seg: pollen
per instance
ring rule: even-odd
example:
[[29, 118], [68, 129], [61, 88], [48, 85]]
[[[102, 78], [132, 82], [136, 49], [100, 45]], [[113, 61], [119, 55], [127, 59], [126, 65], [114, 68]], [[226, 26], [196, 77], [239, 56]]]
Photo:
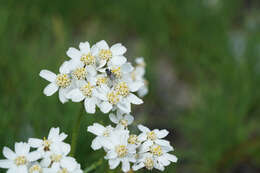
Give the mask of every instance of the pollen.
[[128, 143], [131, 144], [137, 144], [138, 143], [138, 139], [137, 135], [130, 135], [128, 139]]
[[121, 68], [119, 67], [115, 68], [112, 68], [111, 71], [115, 76], [117, 78], [121, 78], [122, 77]]
[[107, 78], [105, 77], [99, 77], [97, 80], [96, 84], [97, 86], [101, 86], [102, 84], [106, 84], [107, 82]]
[[120, 122], [120, 124], [124, 126], [125, 127], [127, 127], [128, 123], [128, 121], [124, 119], [121, 119]]
[[111, 132], [107, 129], [103, 132], [103, 136], [108, 137], [109, 137], [110, 133]]
[[43, 143], [44, 151], [49, 151], [50, 150], [50, 146], [52, 142], [49, 140], [47, 140], [44, 136]]
[[62, 160], [62, 155], [58, 154], [54, 154], [52, 155], [51, 156], [51, 160], [54, 162], [60, 162], [61, 158]]
[[125, 145], [118, 145], [115, 150], [116, 150], [116, 152], [119, 158], [120, 156], [121, 158], [126, 156], [127, 152], [127, 149]]
[[150, 147], [150, 151], [153, 155], [157, 156], [161, 156], [162, 154], [162, 150], [161, 146], [154, 144], [156, 145], [153, 145]]
[[80, 59], [80, 61], [84, 63], [86, 65], [91, 65], [95, 64], [95, 60], [94, 55], [93, 57], [91, 53], [87, 53], [89, 54], [83, 54]]
[[154, 131], [150, 131], [152, 132], [147, 132], [147, 138], [153, 141], [157, 139], [157, 137]]
[[87, 75], [86, 70], [83, 66], [82, 68], [78, 68], [74, 71], [72, 72], [74, 73], [72, 73], [75, 78], [79, 80], [82, 80], [86, 78], [86, 73]]
[[94, 87], [92, 86], [91, 85], [88, 81], [88, 83], [79, 89], [82, 91], [83, 95], [87, 97], [91, 97], [92, 95], [92, 91]]
[[29, 169], [29, 173], [34, 173], [35, 172], [42, 173], [42, 168], [38, 165], [34, 165]]
[[144, 163], [146, 168], [149, 170], [152, 170], [154, 166], [154, 162], [152, 158], [146, 158]]
[[17, 166], [26, 165], [27, 164], [27, 160], [25, 156], [18, 156], [14, 161], [14, 162]]
[[119, 101], [119, 94], [117, 92], [113, 91], [111, 92], [107, 95], [108, 99], [108, 101], [112, 104], [117, 104]]
[[115, 88], [119, 95], [124, 96], [122, 97], [126, 97], [129, 93], [129, 91], [130, 93], [129, 88], [125, 82], [120, 82], [122, 83], [117, 84]]
[[108, 61], [111, 57], [112, 59], [112, 52], [108, 49], [101, 49], [99, 53], [99, 57], [103, 60], [104, 60]]
[[70, 85], [71, 81], [68, 75], [66, 74], [58, 74], [56, 78], [56, 84], [61, 87], [64, 88], [68, 87]]
[[64, 168], [60, 170], [59, 169], [58, 173], [69, 173], [67, 169], [65, 168]]

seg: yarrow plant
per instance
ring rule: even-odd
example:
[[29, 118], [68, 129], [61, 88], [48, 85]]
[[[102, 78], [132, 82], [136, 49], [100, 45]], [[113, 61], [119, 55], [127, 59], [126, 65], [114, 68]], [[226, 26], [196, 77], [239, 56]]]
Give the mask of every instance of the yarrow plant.
[[[130, 63], [124, 55], [127, 49], [120, 43], [115, 44], [110, 47], [103, 39], [92, 46], [87, 42], [80, 42], [79, 49], [73, 48], [69, 48], [67, 52], [68, 59], [59, 67], [59, 73], [56, 74], [48, 70], [41, 70], [39, 75], [43, 78], [50, 82], [44, 89], [43, 92], [46, 96], [51, 96], [57, 91], [61, 103], [65, 103], [69, 101], [76, 102], [82, 102], [86, 113], [94, 114], [98, 108], [102, 113], [109, 114], [109, 118], [114, 125], [103, 126], [102, 124], [98, 123], [88, 126], [87, 131], [97, 136], [92, 141], [91, 148], [94, 150], [104, 149], [106, 153], [104, 159], [108, 161], [110, 169], [115, 169], [122, 163], [121, 168], [123, 172], [134, 171], [144, 168], [149, 170], [156, 169], [163, 171], [172, 162], [177, 162], [177, 157], [169, 153], [174, 150], [169, 141], [163, 139], [170, 133], [166, 130], [150, 129], [142, 125], [138, 125], [141, 134], [134, 134], [129, 131], [128, 126], [132, 124], [134, 120], [132, 113], [131, 104], [138, 105], [143, 103], [142, 99], [148, 92], [148, 83], [144, 77], [146, 64], [143, 57], [135, 58], [135, 66]], [[71, 150], [71, 156], [75, 156], [74, 155], [78, 131], [82, 116], [81, 112], [74, 123], [71, 145], [67, 144], [63, 142], [67, 135], [63, 133], [59, 133], [59, 128], [52, 128], [47, 138], [40, 139], [30, 138], [28, 143], [15, 143], [15, 152], [5, 147], [2, 154], [8, 159], [0, 161], [0, 167], [8, 169], [7, 173], [13, 173], [17, 171], [21, 173], [81, 173], [82, 171], [80, 166], [73, 157], [69, 157], [68, 154]], [[30, 152], [30, 148], [34, 148], [35, 151]]]

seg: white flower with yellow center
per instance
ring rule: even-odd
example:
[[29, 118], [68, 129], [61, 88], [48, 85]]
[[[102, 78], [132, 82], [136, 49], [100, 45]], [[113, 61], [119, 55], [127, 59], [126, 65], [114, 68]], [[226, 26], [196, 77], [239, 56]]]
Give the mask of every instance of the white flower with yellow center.
[[19, 142], [20, 143], [15, 143], [15, 152], [14, 152], [7, 147], [4, 147], [3, 150], [3, 155], [7, 158], [4, 160], [0, 160], [0, 168], [4, 168], [9, 170], [6, 172], [16, 173], [14, 172], [24, 173], [28, 173], [28, 169], [27, 167], [31, 161], [32, 162], [37, 160], [42, 156], [37, 152], [30, 152], [30, 147], [27, 143]]
[[130, 169], [130, 162], [135, 162], [136, 160], [135, 158], [136, 148], [134, 145], [130, 145], [128, 144], [129, 134], [129, 130], [115, 129], [111, 134], [109, 138], [109, 143], [106, 144], [107, 152], [107, 156], [106, 154], [105, 159], [109, 160], [109, 163], [110, 169], [115, 169], [122, 161], [122, 171], [124, 172], [128, 172]]
[[33, 162], [33, 164], [32, 162], [28, 168], [28, 173], [45, 173], [44, 168], [42, 168], [42, 166], [37, 162]]
[[139, 140], [143, 142], [144, 140], [146, 144], [148, 142], [149, 144], [150, 142], [163, 146], [171, 147], [170, 146], [170, 145], [169, 141], [163, 139], [161, 138], [165, 138], [168, 134], [169, 133], [168, 131], [164, 129], [165, 130], [161, 130], [155, 129], [156, 130], [151, 130], [148, 128], [142, 125], [138, 125], [138, 129], [142, 132], [138, 137]]
[[51, 128], [47, 140], [46, 138], [40, 139], [35, 138], [31, 138], [28, 140], [28, 144], [33, 148], [36, 148], [39, 153], [43, 156], [48, 152], [52, 151], [54, 147], [58, 147], [62, 148], [63, 152], [66, 153], [70, 151], [70, 145], [63, 142], [66, 138], [68, 136], [64, 133], [60, 133], [60, 129], [58, 128]]
[[105, 127], [102, 125], [98, 123], [94, 123], [93, 125], [88, 127], [88, 132], [90, 132], [97, 136], [92, 142], [92, 145], [91, 146], [93, 150], [97, 150], [101, 148], [102, 147], [106, 148], [106, 144], [108, 143], [108, 140], [113, 130], [114, 129], [110, 126]]
[[45, 87], [43, 92], [46, 96], [50, 96], [54, 94], [55, 92], [59, 90], [59, 98], [62, 103], [64, 103], [68, 101], [67, 97], [66, 99], [66, 94], [71, 90], [72, 84], [72, 80], [70, 76], [69, 62], [67, 61], [65, 61], [61, 66], [59, 70], [60, 73], [56, 75], [56, 74], [48, 70], [41, 70], [40, 74], [39, 75], [43, 78], [50, 82], [50, 84]]
[[121, 66], [123, 64], [127, 61], [125, 57], [123, 56], [126, 51], [126, 48], [120, 43], [114, 44], [110, 49], [106, 41], [102, 40], [97, 43], [92, 47], [93, 49], [93, 55], [98, 58], [99, 62], [98, 68], [101, 68], [105, 66], [106, 64], [106, 63], [117, 66]]
[[109, 114], [109, 117], [112, 122], [118, 125], [118, 127], [127, 128], [128, 125], [132, 124], [133, 120], [134, 122], [134, 118], [133, 116], [129, 114], [125, 114], [119, 111], [118, 110], [116, 115], [113, 113]]
[[79, 81], [78, 83], [78, 87], [70, 91], [66, 96], [74, 102], [80, 102], [84, 100], [84, 104], [86, 112], [91, 114], [95, 113], [96, 109], [96, 106], [99, 106], [99, 102], [100, 102], [98, 98], [97, 97], [95, 84], [94, 84], [90, 82], [83, 81]]

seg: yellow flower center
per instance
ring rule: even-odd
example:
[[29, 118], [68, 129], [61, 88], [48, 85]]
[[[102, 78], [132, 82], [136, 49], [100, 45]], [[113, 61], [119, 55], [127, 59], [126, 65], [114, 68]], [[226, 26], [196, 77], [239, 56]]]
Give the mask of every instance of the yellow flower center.
[[42, 168], [38, 165], [34, 165], [29, 169], [29, 173], [33, 173], [37, 171], [37, 172], [42, 173]]
[[116, 152], [119, 158], [120, 157], [125, 157], [127, 153], [127, 149], [125, 145], [120, 145], [116, 147]]
[[146, 168], [149, 170], [153, 169], [154, 166], [154, 162], [152, 158], [146, 158], [144, 163]]
[[125, 82], [121, 82], [118, 84], [117, 85], [115, 88], [115, 89], [118, 93], [120, 95], [124, 97], [126, 97], [129, 93], [129, 91], [130, 93], [129, 88]]
[[27, 164], [27, 160], [25, 156], [18, 156], [14, 161], [17, 166], [26, 165]]
[[60, 162], [61, 158], [62, 160], [62, 155], [58, 154], [54, 154], [52, 155], [51, 156], [51, 160], [54, 162]]
[[49, 140], [47, 140], [44, 136], [43, 143], [44, 151], [49, 151], [50, 150], [50, 146], [52, 142]]
[[87, 97], [91, 97], [92, 95], [92, 91], [94, 87], [92, 86], [91, 85], [88, 81], [88, 84], [87, 84], [80, 88], [81, 92], [82, 90], [83, 95], [85, 95]]
[[150, 131], [152, 132], [147, 132], [147, 138], [153, 141], [157, 139], [157, 137], [154, 131]]
[[80, 61], [84, 63], [86, 65], [93, 65], [95, 63], [95, 59], [94, 56], [90, 55], [92, 54], [90, 53], [86, 54], [83, 54], [81, 57]]
[[117, 104], [119, 101], [119, 94], [117, 92], [113, 91], [109, 93], [107, 97], [108, 97], [108, 101], [112, 104]]
[[58, 173], [68, 173], [68, 170], [65, 168], [64, 168], [60, 170], [59, 169]]
[[119, 67], [115, 68], [112, 68], [111, 71], [115, 76], [117, 78], [121, 78], [122, 76], [121, 72], [121, 68]]
[[103, 60], [104, 60], [108, 61], [111, 57], [112, 59], [112, 52], [108, 49], [101, 49], [99, 53], [99, 57]]
[[70, 85], [71, 81], [68, 75], [66, 74], [58, 74], [56, 78], [56, 84], [61, 87], [64, 88], [68, 87]]
[[130, 144], [134, 144], [138, 143], [138, 139], [137, 135], [130, 135], [128, 139], [128, 143]]
[[154, 144], [156, 145], [153, 145], [150, 147], [150, 151], [153, 155], [160, 156], [163, 154], [162, 151], [162, 150], [161, 146]]
[[124, 126], [125, 127], [127, 127], [128, 123], [128, 121], [124, 119], [121, 119], [120, 122], [120, 124]]
[[74, 72], [73, 70], [73, 74], [72, 72], [73, 76], [77, 77], [76, 78], [76, 79], [81, 80], [85, 79], [86, 77], [86, 73], [87, 75], [86, 70], [83, 66], [82, 68], [77, 68]]
[[106, 84], [107, 82], [107, 78], [105, 77], [99, 77], [97, 80], [96, 85], [99, 86], [103, 84]]

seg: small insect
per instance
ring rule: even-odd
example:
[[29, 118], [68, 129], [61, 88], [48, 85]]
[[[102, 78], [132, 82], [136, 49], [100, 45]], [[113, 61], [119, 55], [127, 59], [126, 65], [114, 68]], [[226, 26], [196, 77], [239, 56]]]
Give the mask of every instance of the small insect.
[[111, 70], [107, 68], [106, 70], [105, 70], [107, 75], [111, 81], [115, 80], [116, 78], [116, 77]]

